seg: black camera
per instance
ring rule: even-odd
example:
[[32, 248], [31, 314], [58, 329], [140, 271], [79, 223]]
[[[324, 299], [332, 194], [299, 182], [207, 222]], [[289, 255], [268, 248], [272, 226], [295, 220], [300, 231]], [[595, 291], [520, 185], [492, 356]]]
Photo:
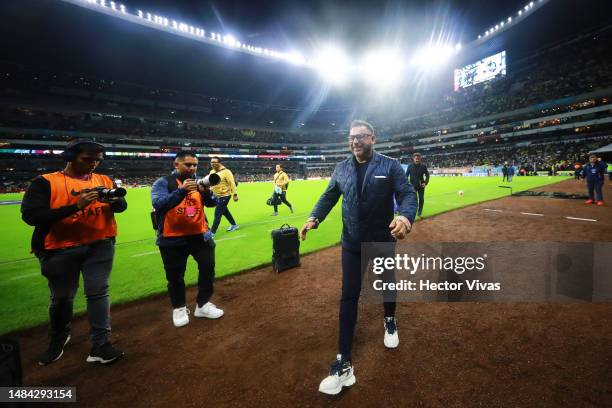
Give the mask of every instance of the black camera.
[[99, 198], [101, 199], [105, 199], [118, 198], [126, 196], [127, 190], [123, 188], [119, 187], [115, 188], [107, 188], [103, 186], [98, 186], [100, 187], [96, 187], [89, 189], [84, 189], [79, 192], [72, 191], [71, 195], [77, 196], [82, 193], [86, 193], [94, 191], [98, 192]]

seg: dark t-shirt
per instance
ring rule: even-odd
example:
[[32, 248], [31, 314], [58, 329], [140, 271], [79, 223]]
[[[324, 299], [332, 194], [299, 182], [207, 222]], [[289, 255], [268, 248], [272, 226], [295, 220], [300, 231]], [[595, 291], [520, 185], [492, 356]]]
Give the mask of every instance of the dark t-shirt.
[[368, 162], [362, 163], [357, 163], [357, 189], [358, 197], [360, 197], [366, 172], [369, 164], [369, 160]]

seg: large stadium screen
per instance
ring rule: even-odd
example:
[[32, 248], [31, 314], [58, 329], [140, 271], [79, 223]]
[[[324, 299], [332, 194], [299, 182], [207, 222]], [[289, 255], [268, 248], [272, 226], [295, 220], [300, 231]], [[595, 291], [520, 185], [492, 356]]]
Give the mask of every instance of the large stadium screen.
[[483, 82], [490, 80], [501, 75], [506, 75], [506, 51], [501, 52], [493, 55], [459, 69], [455, 69], [454, 74], [454, 90], [457, 91], [462, 88], [464, 88]]

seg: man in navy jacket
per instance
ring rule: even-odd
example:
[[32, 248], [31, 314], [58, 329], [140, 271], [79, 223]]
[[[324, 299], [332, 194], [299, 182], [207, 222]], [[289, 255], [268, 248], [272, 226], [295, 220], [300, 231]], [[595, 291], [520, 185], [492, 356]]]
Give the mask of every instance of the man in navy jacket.
[[[308, 220], [301, 229], [302, 241], [306, 238], [307, 231], [318, 227], [335, 205], [342, 194], [342, 209], [343, 230], [342, 235], [342, 292], [339, 316], [339, 352], [328, 376], [320, 384], [319, 391], [328, 394], [338, 394], [344, 386], [350, 386], [356, 383], [351, 357], [353, 335], [357, 317], [358, 302], [361, 289], [361, 282], [368, 260], [361, 264], [361, 242], [394, 242], [398, 239], [402, 239], [410, 232], [417, 208], [416, 194], [407, 180], [400, 163], [396, 160], [375, 152], [373, 148], [376, 138], [373, 126], [366, 121], [353, 121], [350, 127], [349, 146], [353, 154], [345, 160], [337, 164], [327, 188], [318, 201]], [[384, 345], [389, 348], [396, 348], [399, 343], [395, 317], [395, 297], [392, 301], [385, 297], [384, 308]], [[394, 196], [397, 201], [399, 216], [394, 218]]]
[[589, 198], [586, 202], [586, 204], [593, 204], [595, 201], [595, 192], [597, 195], [597, 205], [602, 206], [604, 205], [602, 187], [603, 187], [607, 165], [603, 161], [599, 161], [596, 155], [593, 154], [589, 156], [589, 163], [586, 164], [583, 169], [583, 175], [586, 179], [588, 188]]

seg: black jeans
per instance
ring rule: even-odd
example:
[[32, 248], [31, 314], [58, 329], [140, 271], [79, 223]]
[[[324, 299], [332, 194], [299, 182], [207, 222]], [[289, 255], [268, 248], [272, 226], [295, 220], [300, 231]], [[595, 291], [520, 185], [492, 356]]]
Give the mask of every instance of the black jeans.
[[186, 305], [185, 286], [184, 278], [187, 260], [190, 254], [194, 259], [198, 266], [198, 287], [197, 302], [199, 307], [208, 302], [213, 293], [213, 282], [215, 274], [215, 244], [213, 240], [205, 241], [201, 235], [187, 236], [187, 244], [179, 246], [160, 246], [159, 248], [162, 258], [166, 275], [168, 291], [173, 308], [179, 308]]
[[[367, 270], [368, 262], [362, 262], [361, 252], [355, 252], [342, 248], [342, 291], [339, 314], [339, 338], [338, 342], [339, 352], [346, 359], [351, 359], [352, 346], [355, 326], [357, 321], [358, 309], [358, 303], [361, 290], [362, 281], [364, 274]], [[383, 303], [385, 317], [394, 317], [396, 307], [395, 296], [395, 292], [391, 293], [385, 293], [385, 300], [390, 300]], [[394, 275], [388, 275], [383, 276], [384, 281], [394, 281]]]
[[39, 259], [42, 274], [47, 278], [50, 291], [50, 303], [49, 307], [50, 335], [51, 339], [58, 339], [70, 333], [70, 324], [73, 313], [73, 301], [79, 285], [79, 279], [82, 271], [84, 286], [84, 291], [87, 301], [87, 313], [91, 329], [90, 334], [93, 345], [100, 346], [106, 342], [110, 333], [110, 303], [108, 291], [114, 253], [114, 242], [110, 239], [105, 239], [91, 244], [45, 252], [40, 254]]
[[228, 208], [228, 206], [231, 196], [227, 196], [225, 197], [218, 197], [218, 202], [215, 208], [214, 221], [211, 230], [214, 233], [216, 233], [220, 223], [222, 216], [225, 216], [232, 226], [236, 224], [236, 223]]
[[[286, 191], [282, 191], [281, 194], [275, 193], [275, 196], [279, 198], [280, 198], [281, 202], [285, 204], [290, 208], [292, 208], [292, 205], [287, 201], [286, 196]], [[279, 206], [275, 204], [274, 207], [274, 212], [277, 212], [277, 207]]]

